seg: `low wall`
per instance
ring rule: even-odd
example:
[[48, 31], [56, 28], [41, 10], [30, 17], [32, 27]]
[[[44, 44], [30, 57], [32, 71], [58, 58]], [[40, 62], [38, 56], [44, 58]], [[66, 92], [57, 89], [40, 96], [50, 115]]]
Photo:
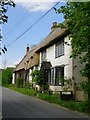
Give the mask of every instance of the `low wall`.
[[75, 98], [76, 101], [85, 101], [89, 98], [88, 97], [84, 92], [85, 91], [76, 91]]
[[[50, 88], [48, 88], [52, 91], [58, 92], [62, 91], [65, 92], [65, 91], [64, 87], [60, 86], [50, 86]], [[69, 88], [67, 92], [72, 91], [73, 91], [72, 87], [70, 88]]]

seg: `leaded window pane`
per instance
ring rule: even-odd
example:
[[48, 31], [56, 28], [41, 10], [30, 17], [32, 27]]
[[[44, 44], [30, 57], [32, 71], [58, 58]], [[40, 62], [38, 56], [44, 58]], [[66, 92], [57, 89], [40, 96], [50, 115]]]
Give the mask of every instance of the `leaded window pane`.
[[64, 55], [64, 40], [61, 41], [57, 43], [56, 42], [55, 53], [55, 58], [59, 57], [63, 55]]

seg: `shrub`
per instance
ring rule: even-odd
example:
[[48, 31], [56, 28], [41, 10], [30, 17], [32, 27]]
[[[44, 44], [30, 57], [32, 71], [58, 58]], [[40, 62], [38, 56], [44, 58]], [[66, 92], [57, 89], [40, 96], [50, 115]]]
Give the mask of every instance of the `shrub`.
[[82, 81], [80, 84], [81, 88], [83, 89], [85, 93], [89, 93], [88, 92], [90, 93], [89, 86], [87, 85], [89, 85], [87, 81]]
[[29, 88], [30, 90], [30, 82], [28, 80], [26, 83], [26, 88]]
[[12, 83], [12, 70], [14, 69], [10, 68], [7, 68], [3, 70], [2, 73], [2, 85], [8, 85]]
[[49, 85], [50, 84], [46, 83], [43, 85], [44, 89], [45, 90], [49, 90]]
[[19, 78], [16, 80], [16, 84], [19, 89], [21, 87], [22, 89], [23, 85], [23, 81], [24, 82], [23, 78]]
[[39, 85], [41, 86], [44, 85], [44, 76], [43, 71], [39, 70], [34, 70], [31, 75], [32, 75], [32, 78], [33, 82], [34, 82]]

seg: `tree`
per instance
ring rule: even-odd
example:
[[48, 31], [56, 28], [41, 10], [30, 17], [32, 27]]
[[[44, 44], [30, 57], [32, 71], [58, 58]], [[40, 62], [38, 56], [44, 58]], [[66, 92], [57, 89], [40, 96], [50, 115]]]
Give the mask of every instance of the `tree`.
[[44, 85], [44, 76], [43, 71], [39, 70], [35, 70], [31, 73], [33, 82], [34, 82], [39, 85], [41, 86]]
[[0, 69], [0, 86], [2, 83], [2, 69]]
[[84, 68], [81, 70], [81, 74], [86, 77], [87, 77], [88, 81], [87, 80], [87, 85], [86, 85], [88, 88], [88, 98], [90, 102], [90, 32], [89, 34], [90, 30], [90, 21], [89, 23], [90, 19], [90, 1], [88, 2], [69, 2], [64, 6], [60, 7], [62, 8], [56, 9], [55, 7], [56, 12], [61, 13], [65, 14], [64, 15], [65, 21], [65, 25], [69, 30], [71, 34], [71, 36], [69, 36], [73, 39], [71, 39], [72, 51], [71, 57], [75, 58], [78, 57], [82, 65], [83, 64], [84, 64]]
[[3, 70], [2, 73], [2, 85], [7, 85], [12, 83], [12, 75], [13, 69], [11, 68], [7, 68]]
[[[2, 24], [7, 23], [8, 19], [8, 16], [6, 14], [7, 10], [6, 6], [7, 7], [8, 5], [11, 6], [15, 7], [15, 3], [11, 0], [0, 0], [0, 24]], [[3, 51], [4, 54], [7, 50], [7, 47], [6, 49], [5, 44], [3, 48], [1, 47], [1, 43], [0, 44], [0, 55], [1, 55]], [[1, 32], [1, 28], [0, 31], [0, 42], [1, 42], [3, 37], [2, 38]]]
[[32, 79], [32, 81], [39, 85], [40, 85], [40, 90], [41, 92], [49, 89], [49, 85], [45, 80], [45, 75], [43, 70], [42, 69], [40, 70], [35, 70], [31, 73]]
[[5, 6], [9, 5], [15, 7], [15, 3], [11, 0], [1, 0], [0, 3], [0, 24], [4, 23], [3, 24], [6, 22], [7, 24], [8, 17], [5, 13], [7, 12], [7, 8]]

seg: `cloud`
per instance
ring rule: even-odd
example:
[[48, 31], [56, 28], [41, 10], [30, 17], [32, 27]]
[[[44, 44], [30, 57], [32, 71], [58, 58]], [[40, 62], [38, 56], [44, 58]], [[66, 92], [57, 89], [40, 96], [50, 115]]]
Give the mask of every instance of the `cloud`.
[[22, 6], [30, 12], [44, 11], [46, 11], [50, 9], [55, 3], [56, 2], [60, 1], [58, 0], [15, 0], [13, 1], [17, 4], [23, 5]]
[[61, 0], [13, 0], [18, 3], [19, 1], [19, 3], [24, 2], [30, 2], [28, 3], [37, 2], [43, 2], [41, 3], [48, 2], [57, 2]]
[[47, 3], [49, 4], [45, 3], [39, 3], [29, 4], [25, 3], [27, 4], [21, 5], [28, 10], [30, 12], [44, 11], [46, 11], [50, 9], [53, 5], [55, 3]]

